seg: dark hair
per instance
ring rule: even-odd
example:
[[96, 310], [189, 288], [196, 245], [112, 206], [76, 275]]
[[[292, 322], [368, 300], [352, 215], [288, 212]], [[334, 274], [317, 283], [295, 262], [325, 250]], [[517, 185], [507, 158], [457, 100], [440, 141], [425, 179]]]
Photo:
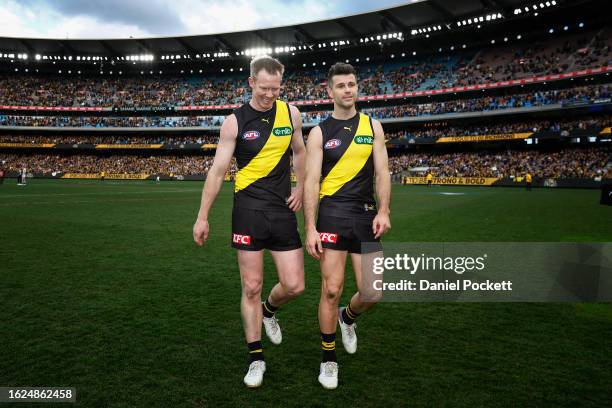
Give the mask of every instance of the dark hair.
[[284, 66], [278, 59], [265, 55], [264, 56], [260, 56], [253, 59], [250, 64], [250, 73], [251, 77], [256, 77], [258, 73], [262, 70], [266, 70], [269, 74], [274, 75], [278, 73], [282, 76], [284, 72]]
[[327, 77], [328, 84], [331, 88], [332, 80], [333, 76], [338, 75], [348, 75], [352, 74], [356, 76], [356, 72], [355, 68], [351, 65], [346, 63], [338, 62], [333, 65], [329, 69]]

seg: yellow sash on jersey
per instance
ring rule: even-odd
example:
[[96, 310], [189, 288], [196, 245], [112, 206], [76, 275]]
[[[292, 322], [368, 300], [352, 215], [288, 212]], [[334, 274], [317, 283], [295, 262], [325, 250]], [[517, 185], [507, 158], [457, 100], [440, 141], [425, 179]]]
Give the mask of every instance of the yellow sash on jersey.
[[[347, 182], [351, 180], [358, 174], [372, 154], [374, 133], [367, 115], [360, 113], [359, 125], [349, 147], [323, 180], [321, 184], [320, 194], [320, 198], [333, 195]], [[371, 143], [363, 143], [364, 140], [368, 142], [368, 137]]]
[[290, 144], [293, 132], [290, 116], [289, 105], [277, 99], [276, 104], [276, 111], [273, 128], [265, 144], [256, 156], [252, 158], [248, 164], [237, 172], [235, 182], [235, 192], [245, 189], [251, 184], [261, 178], [266, 176], [276, 167], [280, 160], [287, 150]]

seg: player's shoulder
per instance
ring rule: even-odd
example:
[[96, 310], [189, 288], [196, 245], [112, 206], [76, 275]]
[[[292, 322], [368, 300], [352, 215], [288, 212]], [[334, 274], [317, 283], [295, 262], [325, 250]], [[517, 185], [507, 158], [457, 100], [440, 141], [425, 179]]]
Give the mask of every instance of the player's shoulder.
[[236, 115], [234, 113], [230, 113], [232, 114], [227, 115], [224, 120], [221, 126], [221, 132], [223, 133], [236, 135], [237, 133], [238, 127], [238, 123]]
[[294, 105], [291, 104], [287, 102], [283, 102], [287, 104], [290, 114], [293, 120], [298, 120], [300, 123], [301, 121], [301, 113], [299, 109]]
[[223, 122], [222, 125], [223, 126], [227, 124], [229, 125], [233, 124], [237, 124], [237, 117], [235, 113], [231, 113], [225, 117]]
[[299, 109], [294, 105], [291, 104], [287, 102], [284, 102], [287, 104], [292, 115], [296, 115], [295, 114], [299, 115], [300, 113]]
[[372, 125], [372, 127], [378, 127], [382, 128], [382, 124], [381, 123], [379, 120], [372, 117], [366, 114], [366, 115], [369, 119]]
[[368, 116], [374, 134], [382, 134], [384, 133], [383, 129], [382, 124], [379, 120], [375, 119], [370, 116]]
[[309, 139], [311, 136], [320, 137], [322, 136], [322, 130], [320, 126], [321, 125], [317, 125], [313, 127], [312, 127], [309, 133]]

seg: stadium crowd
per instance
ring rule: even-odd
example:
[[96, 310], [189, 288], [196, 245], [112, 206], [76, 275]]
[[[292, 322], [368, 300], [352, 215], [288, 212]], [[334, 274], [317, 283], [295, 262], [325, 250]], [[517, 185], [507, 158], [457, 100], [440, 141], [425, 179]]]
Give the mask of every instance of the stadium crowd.
[[[558, 90], [542, 91], [505, 96], [490, 96], [415, 104], [407, 104], [375, 108], [364, 108], [363, 112], [377, 119], [381, 119], [467, 112], [500, 110], [509, 108], [532, 107], [605, 98], [610, 98], [612, 94], [612, 84], [603, 84]], [[132, 117], [66, 116], [42, 116], [0, 115], [0, 126], [89, 127], [99, 128], [113, 127], [155, 128], [162, 127], [202, 127], [207, 128], [220, 126], [225, 118], [219, 115], [213, 116], [202, 116], [152, 117], [146, 116]], [[301, 113], [304, 124], [316, 124], [330, 116], [331, 111], [314, 111]]]
[[561, 132], [561, 136], [567, 136], [570, 130], [594, 128], [598, 130], [610, 125], [612, 122], [612, 116], [604, 116], [600, 117], [587, 117], [575, 120], [562, 121], [545, 120], [547, 121], [534, 121], [511, 123], [502, 123], [487, 125], [477, 124], [473, 125], [429, 127], [403, 131], [387, 133], [386, 138], [391, 141], [395, 140], [425, 138], [432, 138], [436, 139], [440, 137], [455, 136], [493, 135], [514, 133], [548, 131], [555, 132]]
[[125, 117], [113, 116], [109, 117], [89, 116], [34, 116], [12, 115], [0, 115], [0, 126], [23, 127], [76, 127], [95, 128], [118, 127], [147, 128], [166, 128], [189, 127], [211, 127], [220, 126], [223, 120], [223, 116], [202, 116], [192, 117], [188, 116], [176, 117], [149, 117], [145, 116], [133, 117]]
[[[362, 61], [358, 64], [361, 95], [374, 95], [423, 89], [433, 89], [520, 78], [536, 75], [553, 74], [586, 68], [612, 64], [610, 50], [612, 39], [609, 29], [602, 32], [591, 32], [520, 46], [507, 44], [470, 52], [464, 51], [447, 55], [419, 57], [378, 65]], [[251, 96], [245, 75], [232, 74], [217, 76], [130, 78], [99, 78], [38, 76], [28, 75], [5, 75], [0, 77], [0, 105], [39, 106], [135, 107], [158, 106], [209, 105], [245, 102]], [[325, 69], [308, 70], [304, 68], [289, 67], [282, 93], [284, 99], [291, 101], [327, 98]]]
[[[483, 97], [417, 104], [407, 104], [376, 108], [366, 108], [361, 111], [377, 119], [381, 119], [453, 113], [500, 110], [509, 108], [534, 107], [562, 103], [585, 101], [601, 98], [610, 98], [612, 94], [612, 85], [608, 84], [585, 86], [568, 89], [544, 91], [504, 96], [487, 96]], [[317, 123], [327, 118], [332, 113], [328, 111], [316, 111], [302, 113], [304, 123]]]
[[[523, 176], [528, 170], [534, 177], [547, 178], [579, 178], [612, 177], [612, 167], [608, 166], [610, 159], [610, 148], [598, 148], [566, 149], [556, 152], [549, 152], [509, 150], [498, 152], [442, 153], [415, 153], [390, 158], [389, 163], [391, 174], [417, 174], [421, 175], [429, 171], [436, 177], [496, 177], [501, 178]], [[428, 167], [430, 170], [421, 170]]]
[[[570, 131], [578, 129], [593, 129], [595, 133], [604, 128], [612, 125], [612, 116], [608, 115], [601, 116], [589, 116], [568, 120], [553, 120], [525, 121], [510, 123], [479, 124], [455, 126], [448, 126], [446, 122], [425, 124], [413, 129], [385, 133], [386, 141], [398, 141], [422, 138], [430, 138], [434, 139], [447, 136], [463, 136], [488, 135], [543, 131], [560, 132], [562, 136], [568, 136]], [[219, 135], [215, 132], [211, 135], [163, 136], [153, 135], [145, 136], [111, 135], [107, 136], [57, 135], [0, 135], [0, 143], [59, 144], [159, 144], [171, 145], [192, 144], [217, 144]], [[304, 135], [306, 140], [310, 130], [305, 130]]]
[[[96, 155], [49, 155], [37, 154], [33, 155], [17, 154], [0, 154], [0, 162], [4, 162], [4, 168], [10, 171], [17, 171], [25, 167], [28, 172], [50, 174], [54, 172], [69, 173], [86, 173], [95, 174], [103, 172], [117, 174], [162, 174], [185, 175], [206, 174], [212, 165], [213, 156], [206, 156], [146, 155], [130, 155], [116, 154], [108, 156]], [[235, 165], [233, 163], [231, 173], [235, 172]]]
[[[389, 158], [390, 173], [395, 174], [422, 174], [424, 168], [429, 168], [435, 176], [478, 177], [507, 177], [523, 175], [527, 170], [536, 177], [549, 178], [579, 178], [612, 177], [612, 166], [608, 166], [611, 151], [609, 147], [594, 147], [590, 148], [569, 148], [554, 152], [542, 152], [535, 150], [508, 150], [487, 152], [425, 153], [411, 153]], [[9, 171], [17, 171], [25, 166], [29, 172], [49, 174], [53, 172], [74, 173], [99, 173], [103, 171], [109, 173], [195, 175], [206, 174], [212, 164], [212, 156], [194, 155], [183, 156], [118, 154], [108, 155], [77, 155], [9, 153], [0, 153], [0, 162]], [[233, 160], [229, 174], [234, 174], [237, 168]]]
[[608, 65], [612, 62], [612, 55], [610, 51], [612, 40], [609, 31], [580, 34], [563, 37], [554, 38], [544, 42], [540, 41], [525, 47], [504, 47], [484, 49], [468, 64], [461, 66], [456, 70], [451, 72], [442, 72], [436, 87], [447, 87], [472, 85], [485, 82], [504, 81], [532, 76], [563, 73], [593, 67]]
[[176, 136], [171, 137], [167, 136], [156, 136], [154, 135], [141, 137], [127, 136], [83, 136], [77, 135], [73, 136], [21, 135], [0, 135], [0, 143], [50, 144], [115, 144], [119, 145], [138, 144], [163, 144], [170, 145], [193, 144], [216, 144], [220, 136], [216, 135]]

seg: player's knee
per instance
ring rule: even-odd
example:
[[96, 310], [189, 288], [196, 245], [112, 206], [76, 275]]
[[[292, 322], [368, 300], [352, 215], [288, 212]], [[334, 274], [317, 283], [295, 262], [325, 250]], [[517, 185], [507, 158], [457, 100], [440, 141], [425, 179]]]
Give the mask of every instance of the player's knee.
[[329, 282], [324, 284], [323, 291], [324, 298], [328, 301], [338, 303], [342, 290], [342, 285], [334, 283]]
[[249, 299], [260, 298], [261, 296], [263, 281], [258, 279], [254, 279], [250, 280], [243, 280], [243, 294]]
[[283, 285], [285, 290], [288, 296], [292, 297], [296, 297], [302, 294], [305, 288], [304, 282], [300, 281], [295, 281], [297, 282], [291, 282], [287, 284]]

